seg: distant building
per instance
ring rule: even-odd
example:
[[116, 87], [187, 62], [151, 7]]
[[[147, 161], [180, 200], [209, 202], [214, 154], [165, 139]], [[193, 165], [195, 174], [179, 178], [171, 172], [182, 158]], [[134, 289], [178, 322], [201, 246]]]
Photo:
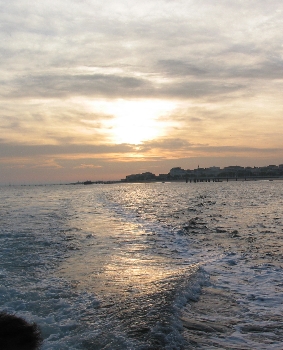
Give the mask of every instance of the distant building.
[[245, 167], [244, 173], [242, 173], [246, 176], [257, 176], [259, 173], [259, 168], [257, 167]]
[[156, 179], [156, 175], [150, 172], [144, 172], [146, 173], [138, 174], [133, 174], [126, 176], [126, 182], [146, 181], [154, 180]]
[[188, 173], [185, 170], [180, 167], [174, 167], [176, 168], [172, 168], [169, 173], [171, 177], [181, 178], [186, 177], [184, 176]]
[[193, 170], [194, 175], [200, 177], [198, 176], [203, 176], [207, 175], [205, 173], [205, 168], [200, 168], [198, 165], [198, 168]]
[[205, 171], [206, 175], [211, 176], [215, 176], [219, 175], [220, 171], [221, 171], [220, 167], [212, 166], [213, 167], [206, 168]]
[[225, 177], [239, 179], [237, 178], [262, 177], [270, 177], [283, 176], [283, 164], [279, 164], [279, 166], [275, 165], [270, 165], [262, 167], [244, 167], [236, 165], [237, 166], [227, 166], [222, 169], [219, 167], [214, 166], [206, 168], [200, 168], [198, 165], [198, 168], [191, 170], [189, 169], [185, 170], [180, 167], [176, 167], [172, 168], [168, 174], [160, 174], [157, 176], [151, 172], [147, 172], [140, 174], [133, 174], [126, 176], [126, 179], [121, 180], [124, 182], [134, 182], [155, 181], [178, 180], [189, 180], [201, 178], [205, 179], [218, 178]]
[[166, 173], [168, 174], [159, 174], [158, 177], [159, 180], [164, 181], [168, 179], [168, 175], [170, 174]]
[[129, 182], [138, 180], [138, 179], [140, 175], [141, 174], [130, 174], [132, 175], [127, 175], [126, 177], [126, 181], [128, 181]]
[[241, 166], [226, 166], [228, 167], [224, 167], [223, 170], [224, 171], [229, 171], [233, 172], [238, 171], [246, 169], [245, 168]]
[[144, 180], [152, 180], [156, 178], [156, 175], [150, 172], [144, 172], [146, 173], [142, 173], [141, 175]]

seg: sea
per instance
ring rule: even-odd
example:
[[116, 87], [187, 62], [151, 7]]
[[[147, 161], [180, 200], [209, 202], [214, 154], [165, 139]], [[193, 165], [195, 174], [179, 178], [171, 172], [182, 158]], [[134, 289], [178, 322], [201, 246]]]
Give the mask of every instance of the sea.
[[183, 182], [161, 183], [128, 183], [81, 185], [13, 186], [0, 187], [0, 310], [20, 316], [39, 325], [44, 339], [41, 350], [107, 349], [111, 350], [204, 349], [283, 349], [283, 180], [268, 181], [234, 181], [187, 183]]

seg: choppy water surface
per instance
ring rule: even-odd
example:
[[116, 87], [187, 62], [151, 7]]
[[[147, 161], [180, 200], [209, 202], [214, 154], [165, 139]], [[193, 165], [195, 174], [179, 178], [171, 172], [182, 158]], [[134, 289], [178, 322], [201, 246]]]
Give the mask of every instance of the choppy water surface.
[[282, 235], [283, 231], [283, 183], [279, 181], [260, 181], [256, 182], [202, 183], [191, 184], [179, 183], [129, 184], [80, 186], [0, 187], [0, 301], [2, 310], [15, 313], [39, 324], [45, 337], [43, 349], [249, 349], [282, 349], [283, 329]]

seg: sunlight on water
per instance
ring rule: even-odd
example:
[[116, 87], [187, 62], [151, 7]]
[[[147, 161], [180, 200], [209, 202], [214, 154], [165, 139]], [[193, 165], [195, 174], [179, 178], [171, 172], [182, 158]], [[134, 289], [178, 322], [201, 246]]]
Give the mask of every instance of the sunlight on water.
[[107, 295], [114, 294], [119, 298], [126, 293], [153, 293], [161, 281], [172, 278], [178, 275], [182, 275], [196, 272], [198, 265], [187, 266], [183, 268], [175, 264], [174, 260], [164, 256], [162, 250], [155, 252], [155, 241], [153, 233], [146, 232], [140, 229], [137, 224], [126, 222], [118, 222], [113, 218], [109, 217], [107, 222], [100, 223], [100, 218], [97, 217], [90, 222], [84, 221], [83, 226], [88, 227], [95, 227], [99, 232], [99, 239], [96, 234], [88, 239], [88, 245], [66, 260], [61, 264], [58, 272], [58, 276], [62, 276], [76, 283], [78, 288], [89, 290], [103, 298]]

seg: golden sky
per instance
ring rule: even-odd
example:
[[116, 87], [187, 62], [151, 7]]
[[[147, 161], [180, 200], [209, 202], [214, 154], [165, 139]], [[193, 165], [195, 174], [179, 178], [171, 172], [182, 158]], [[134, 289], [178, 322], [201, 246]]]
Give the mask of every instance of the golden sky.
[[283, 4], [281, 0], [180, 0], [145, 0], [141, 2], [121, 0], [103, 2], [95, 0], [55, 0], [31, 2], [27, 0], [0, 1], [0, 104], [0, 183], [30, 183], [120, 179], [129, 174], [150, 171], [156, 174], [165, 173], [175, 166], [191, 169], [198, 167], [237, 165], [258, 166], [283, 163], [283, 79]]

